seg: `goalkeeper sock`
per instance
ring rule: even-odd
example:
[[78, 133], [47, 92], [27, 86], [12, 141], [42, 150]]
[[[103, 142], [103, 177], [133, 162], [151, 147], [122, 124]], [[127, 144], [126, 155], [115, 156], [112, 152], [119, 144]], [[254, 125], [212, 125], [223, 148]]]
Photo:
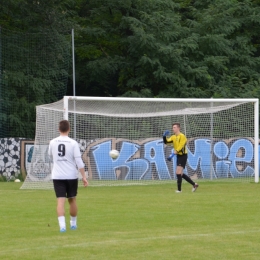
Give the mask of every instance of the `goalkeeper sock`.
[[59, 223], [60, 229], [66, 229], [65, 216], [60, 216], [59, 215], [58, 220]]
[[177, 182], [178, 190], [181, 191], [182, 179], [182, 178], [181, 174], [177, 174]]
[[189, 183], [194, 186], [195, 184], [188, 175], [183, 174], [182, 177], [184, 179]]
[[77, 216], [75, 217], [70, 216], [70, 226], [77, 226]]

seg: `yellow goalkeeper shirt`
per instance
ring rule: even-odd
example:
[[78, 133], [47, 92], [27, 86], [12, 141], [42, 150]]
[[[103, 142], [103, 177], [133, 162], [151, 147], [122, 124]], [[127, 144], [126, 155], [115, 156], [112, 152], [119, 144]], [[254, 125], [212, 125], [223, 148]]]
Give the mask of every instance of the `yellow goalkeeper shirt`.
[[171, 137], [167, 138], [166, 139], [167, 143], [173, 143], [173, 147], [174, 149], [177, 153], [179, 155], [187, 154], [187, 150], [186, 146], [187, 140], [186, 136], [182, 133], [177, 134], [179, 135], [172, 135]]

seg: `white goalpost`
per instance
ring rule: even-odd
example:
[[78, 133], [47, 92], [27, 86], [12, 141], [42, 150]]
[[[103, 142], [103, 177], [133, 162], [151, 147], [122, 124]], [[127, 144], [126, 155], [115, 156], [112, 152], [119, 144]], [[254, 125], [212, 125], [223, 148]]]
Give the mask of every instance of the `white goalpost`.
[[[58, 122], [64, 119], [69, 120], [71, 127], [71, 137], [78, 141], [90, 185], [122, 185], [156, 183], [168, 182], [176, 180], [175, 172], [176, 166], [176, 157], [170, 162], [165, 159], [172, 153], [172, 146], [168, 146], [163, 143], [162, 135], [165, 130], [171, 130], [173, 122], [180, 122], [181, 130], [187, 137], [188, 159], [185, 171], [192, 179], [200, 181], [204, 180], [249, 181], [259, 182], [259, 156], [258, 145], [259, 122], [258, 115], [259, 103], [258, 99], [194, 99], [152, 98], [118, 98], [96, 97], [74, 97], [65, 96], [63, 100], [50, 104], [41, 105], [36, 107], [36, 131], [33, 155], [31, 162], [27, 168], [27, 177], [21, 188], [26, 189], [39, 189], [52, 188], [51, 175], [51, 165], [47, 153], [50, 140], [58, 136]], [[108, 152], [113, 149], [120, 151], [118, 159], [111, 159]]]

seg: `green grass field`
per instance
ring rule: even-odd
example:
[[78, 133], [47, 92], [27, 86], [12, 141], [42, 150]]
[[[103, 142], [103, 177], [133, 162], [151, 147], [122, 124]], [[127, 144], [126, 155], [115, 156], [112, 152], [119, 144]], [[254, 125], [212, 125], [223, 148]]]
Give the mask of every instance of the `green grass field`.
[[175, 194], [176, 183], [157, 185], [112, 187], [97, 187], [79, 188], [78, 201], [79, 210], [78, 221], [78, 228], [75, 232], [68, 229], [69, 224], [68, 203], [66, 208], [67, 212], [66, 219], [68, 231], [60, 234], [56, 214], [56, 201], [53, 190], [19, 190], [21, 183], [5, 183], [0, 183], [1, 211], [0, 217], [1, 228], [0, 259], [116, 259], [208, 259], [260, 259], [260, 209], [259, 205], [260, 185], [253, 183], [243, 183], [201, 182], [199, 188], [195, 193], [191, 193], [191, 186], [185, 182], [182, 194]]

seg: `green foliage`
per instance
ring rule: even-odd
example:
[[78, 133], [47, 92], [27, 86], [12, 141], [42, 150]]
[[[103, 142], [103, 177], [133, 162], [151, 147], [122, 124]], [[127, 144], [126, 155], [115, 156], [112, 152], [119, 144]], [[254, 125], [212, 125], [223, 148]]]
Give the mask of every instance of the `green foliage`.
[[[252, 39], [257, 31], [251, 29], [252, 25], [259, 28], [259, 22], [256, 21], [252, 22], [252, 17], [256, 16], [260, 18], [260, 9], [251, 5], [250, 1], [213, 1], [215, 2], [204, 6], [202, 10], [194, 15], [195, 20], [192, 23], [192, 30], [200, 34], [198, 52], [201, 53], [200, 62], [203, 62], [207, 68], [211, 80], [208, 85], [212, 96], [217, 97], [257, 97], [259, 93], [255, 83], [259, 81], [259, 58], [254, 54], [258, 51], [252, 43]], [[198, 11], [193, 7], [192, 12]]]
[[[4, 137], [13, 136], [34, 138], [35, 106], [40, 104], [53, 102], [65, 95], [67, 82], [69, 85], [67, 94], [72, 95], [72, 77], [68, 78], [68, 68], [70, 64], [71, 40], [68, 35], [73, 27], [75, 31], [76, 73], [76, 95], [95, 96], [109, 96], [199, 98], [238, 98], [259, 97], [260, 69], [260, 40], [259, 36], [260, 22], [260, 1], [252, 0], [241, 1], [237, 0], [174, 0], [48, 0], [44, 1], [24, 0], [1, 1], [0, 8], [0, 24], [1, 28], [0, 55], [1, 61], [8, 57], [10, 62], [0, 62], [0, 119], [2, 123], [0, 131]], [[18, 45], [8, 32], [16, 32]], [[38, 52], [38, 56], [33, 56], [31, 51]], [[3, 129], [3, 125], [9, 125], [9, 129]], [[42, 36], [48, 34], [48, 39]], [[44, 56], [48, 58], [43, 62]]]
[[151, 98], [153, 97], [150, 89], [146, 88], [142, 89], [141, 88], [140, 92], [135, 91], [131, 91], [131, 90], [126, 92], [122, 95], [120, 96], [125, 97], [132, 97], [147, 98]]
[[97, 93], [101, 95], [122, 95], [139, 96], [141, 89], [149, 89], [152, 96], [165, 97], [255, 97], [259, 96], [258, 83], [259, 79], [258, 34], [260, 13], [259, 6], [253, 1], [220, 0], [216, 1], [173, 1], [169, 0], [151, 1], [83, 1], [77, 1], [83, 7], [85, 12], [79, 12], [81, 29], [76, 40], [79, 69], [78, 75], [80, 90], [84, 93]]
[[0, 136], [5, 137], [21, 137], [34, 138], [35, 134], [35, 106], [56, 101], [62, 98], [66, 93], [70, 59], [71, 55], [69, 38], [65, 35], [65, 31], [71, 23], [65, 19], [64, 10], [63, 5], [72, 1], [63, 1], [50, 0], [41, 2], [29, 1], [5, 1], [0, 8], [0, 21], [3, 21], [0, 36], [0, 96], [1, 100], [0, 115], [2, 122], [0, 130]]
[[[177, 12], [177, 6], [171, 1], [109, 1], [101, 3], [98, 1], [88, 1], [90, 10], [89, 16], [81, 26], [84, 27], [79, 33], [78, 38], [85, 39], [81, 46], [77, 47], [77, 55], [81, 62], [87, 65], [87, 75], [81, 79], [88, 85], [96, 85], [101, 88], [106, 93], [110, 93], [116, 95], [127, 93], [137, 93], [144, 89], [150, 89], [151, 93], [157, 92], [169, 81], [175, 80], [172, 71], [168, 71], [167, 64], [172, 63], [172, 58], [178, 59], [178, 54], [169, 43], [175, 39], [180, 37], [180, 27], [179, 23], [180, 17]], [[88, 50], [88, 54], [83, 54], [84, 50]]]
[[46, 0], [42, 1], [26, 0], [10, 0], [6, 1], [1, 1], [0, 8], [0, 25], [5, 28], [22, 31], [33, 32], [39, 33], [40, 30], [46, 32], [46, 30], [51, 31], [67, 31], [71, 29], [72, 21], [71, 23], [70, 18], [73, 13], [70, 9], [74, 4], [74, 0]]
[[8, 179], [4, 176], [0, 174], [0, 182], [6, 182], [7, 180]]

